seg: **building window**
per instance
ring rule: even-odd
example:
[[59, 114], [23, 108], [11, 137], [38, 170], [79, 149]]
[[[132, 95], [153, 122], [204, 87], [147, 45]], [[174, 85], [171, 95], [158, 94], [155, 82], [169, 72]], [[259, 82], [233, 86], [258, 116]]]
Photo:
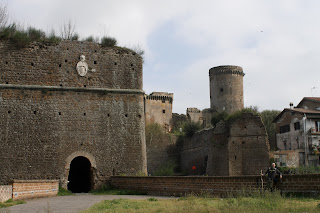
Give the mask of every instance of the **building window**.
[[165, 100], [162, 100], [162, 103], [165, 103]]
[[300, 122], [295, 122], [294, 124], [294, 128], [295, 130], [299, 130], [300, 128]]
[[320, 121], [315, 121], [316, 132], [319, 132], [320, 130]]
[[163, 113], [165, 113], [165, 110], [162, 110]]
[[290, 125], [283, 125], [285, 126], [281, 126], [280, 129], [280, 133], [283, 133], [290, 132]]
[[276, 165], [280, 167], [284, 167], [287, 166], [286, 161], [287, 156], [283, 154], [279, 154], [281, 155], [274, 155]]

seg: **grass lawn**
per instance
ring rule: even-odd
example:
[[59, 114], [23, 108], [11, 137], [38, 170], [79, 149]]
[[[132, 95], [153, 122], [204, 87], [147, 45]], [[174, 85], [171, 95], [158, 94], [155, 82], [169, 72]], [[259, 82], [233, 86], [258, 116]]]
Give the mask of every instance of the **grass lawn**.
[[24, 204], [26, 202], [21, 200], [15, 201], [14, 201], [11, 199], [5, 202], [0, 202], [0, 208], [10, 207], [11, 206], [20, 204]]
[[226, 212], [236, 213], [241, 212], [246, 213], [257, 212], [261, 213], [268, 212], [272, 213], [277, 212], [277, 213], [281, 212], [285, 213], [290, 212], [306, 212], [310, 213], [315, 212], [320, 212], [320, 198], [317, 199], [313, 198], [301, 198], [283, 197], [278, 193], [268, 193], [266, 194], [252, 197], [222, 198], [216, 198], [194, 197], [195, 196], [187, 197], [183, 197], [178, 199], [158, 200], [154, 198], [150, 198], [145, 200], [137, 200], [119, 199], [103, 201], [82, 212], [82, 213], [101, 212], [143, 212], [147, 213], [154, 212], [194, 212], [198, 213], [205, 212]]

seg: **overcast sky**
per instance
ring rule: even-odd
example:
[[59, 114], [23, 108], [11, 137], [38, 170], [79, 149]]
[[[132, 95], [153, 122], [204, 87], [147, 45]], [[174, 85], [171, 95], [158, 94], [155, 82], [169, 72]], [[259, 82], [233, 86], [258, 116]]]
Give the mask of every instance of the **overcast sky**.
[[76, 25], [76, 30], [82, 38], [92, 35], [101, 37], [105, 35], [115, 37], [118, 41], [119, 46], [133, 47], [139, 45], [145, 50], [144, 61], [144, 89], [147, 94], [155, 91], [174, 92], [173, 112], [180, 113], [185, 113], [187, 107], [195, 107], [202, 109], [210, 107], [209, 86], [209, 69], [214, 66], [227, 65], [235, 65], [243, 67], [245, 73], [244, 80], [244, 106], [258, 106], [259, 110], [272, 109], [281, 110], [293, 102], [296, 106], [303, 97], [320, 97], [320, 59], [320, 1], [308, 0], [189, 0], [69, 0], [0, 0], [0, 2], [6, 4], [12, 20], [27, 26], [32, 26], [43, 29], [48, 32], [54, 29], [58, 32], [63, 23], [72, 20]]

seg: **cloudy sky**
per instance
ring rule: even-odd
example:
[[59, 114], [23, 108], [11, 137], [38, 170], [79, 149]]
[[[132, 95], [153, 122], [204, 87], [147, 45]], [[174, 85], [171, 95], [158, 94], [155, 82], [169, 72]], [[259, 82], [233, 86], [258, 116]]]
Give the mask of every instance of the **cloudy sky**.
[[188, 0], [47, 0], [0, 0], [1, 3], [6, 4], [12, 20], [26, 26], [33, 26], [49, 32], [54, 28], [57, 33], [65, 21], [71, 20], [75, 23], [77, 32], [84, 38], [92, 35], [101, 37], [105, 35], [111, 36], [117, 39], [120, 46], [133, 47], [139, 46], [145, 50], [144, 61], [144, 89], [146, 93], [161, 91], [174, 93], [173, 111], [177, 113], [185, 113], [186, 107], [195, 107], [202, 109], [210, 107], [209, 92], [209, 79], [208, 72], [211, 67], [223, 65], [235, 65], [243, 67], [245, 73], [244, 82], [244, 100], [245, 106], [258, 106], [259, 110], [272, 109], [281, 110], [293, 102], [296, 106], [303, 97], [315, 97], [320, 96], [320, 33], [320, 1], [310, 0]]

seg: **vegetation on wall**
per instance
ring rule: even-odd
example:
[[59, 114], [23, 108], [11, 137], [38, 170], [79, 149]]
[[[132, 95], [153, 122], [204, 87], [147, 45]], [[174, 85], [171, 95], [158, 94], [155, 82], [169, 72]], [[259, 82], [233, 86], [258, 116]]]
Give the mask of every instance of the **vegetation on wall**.
[[320, 174], [320, 166], [301, 166], [297, 167], [276, 167], [284, 174], [299, 174], [297, 175], [304, 174]]
[[268, 136], [271, 147], [271, 149], [276, 149], [276, 144], [275, 146], [276, 140], [276, 136], [275, 138], [276, 132], [276, 124], [272, 122], [275, 118], [276, 116], [280, 114], [280, 111], [276, 110], [265, 110], [261, 112], [260, 115], [265, 126]]
[[242, 110], [235, 112], [231, 114], [230, 115], [225, 112], [220, 113], [216, 113], [212, 118], [211, 120], [211, 124], [215, 127], [220, 121], [226, 121], [228, 125], [232, 124], [234, 121], [241, 117], [242, 113], [250, 112], [261, 117], [263, 123], [264, 123], [267, 133], [269, 137], [269, 140], [275, 140], [276, 129], [275, 128], [275, 124], [272, 122], [276, 116], [281, 112], [277, 110], [265, 110], [260, 112], [258, 111], [258, 107], [254, 106], [250, 106], [250, 107], [242, 109]]
[[201, 127], [200, 123], [190, 122], [186, 122], [183, 127], [183, 133], [184, 133], [186, 137], [192, 137], [195, 133], [201, 129]]
[[[32, 27], [28, 27], [27, 29], [21, 25], [14, 22], [9, 23], [8, 19], [9, 15], [6, 5], [0, 3], [0, 40], [5, 40], [9, 41], [17, 48], [23, 48], [28, 46], [32, 42], [39, 42], [43, 43], [47, 45], [54, 45], [59, 43], [60, 41], [65, 40], [76, 41], [80, 40], [80, 35], [76, 31], [76, 25], [70, 19], [68, 22], [64, 22], [60, 29], [60, 35], [57, 35], [53, 29], [50, 33], [46, 33], [40, 29]], [[117, 41], [115, 38], [108, 36], [104, 36], [100, 39], [97, 37], [90, 36], [81, 40], [84, 41], [99, 43], [103, 47], [114, 47], [117, 45]], [[125, 48], [131, 50], [135, 52], [141, 56], [145, 53], [138, 45], [138, 48]]]

